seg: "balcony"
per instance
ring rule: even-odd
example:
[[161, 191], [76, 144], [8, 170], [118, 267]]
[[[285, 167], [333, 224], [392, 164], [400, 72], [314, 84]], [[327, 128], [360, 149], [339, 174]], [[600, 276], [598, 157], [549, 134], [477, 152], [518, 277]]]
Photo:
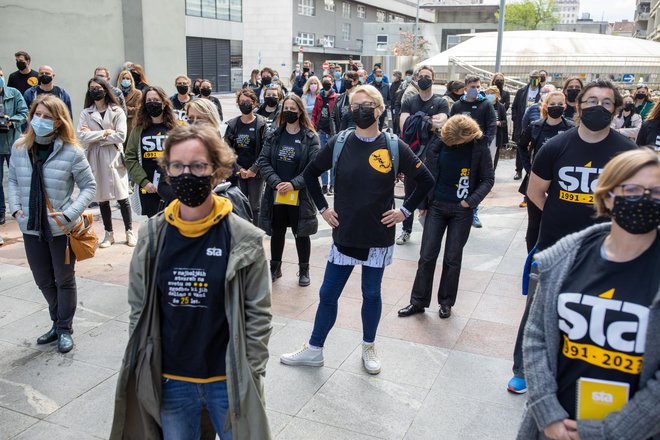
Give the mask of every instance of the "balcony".
[[636, 30], [633, 36], [636, 38], [645, 39], [647, 38], [647, 32], [648, 31], [644, 30], [639, 29], [641, 30]]
[[635, 21], [648, 21], [648, 20], [650, 17], [650, 11], [636, 11], [635, 14]]

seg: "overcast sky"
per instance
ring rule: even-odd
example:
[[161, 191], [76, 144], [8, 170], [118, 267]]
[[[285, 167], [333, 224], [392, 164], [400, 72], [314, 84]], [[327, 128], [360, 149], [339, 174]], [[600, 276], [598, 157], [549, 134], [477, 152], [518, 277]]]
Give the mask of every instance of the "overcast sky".
[[[598, 21], [602, 19], [609, 22], [622, 21], [623, 19], [634, 20], [635, 0], [580, 0], [580, 17], [583, 12], [589, 12], [593, 20]], [[484, 3], [489, 4], [499, 4], [499, 0], [485, 0]], [[505, 0], [510, 3], [515, 0]]]

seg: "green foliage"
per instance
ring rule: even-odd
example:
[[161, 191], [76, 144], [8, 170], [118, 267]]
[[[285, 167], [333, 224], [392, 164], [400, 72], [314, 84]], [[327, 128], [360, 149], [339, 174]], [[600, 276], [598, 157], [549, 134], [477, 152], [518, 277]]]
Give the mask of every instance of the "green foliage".
[[[558, 19], [553, 12], [553, 0], [523, 0], [506, 4], [505, 9], [505, 30], [534, 30], [558, 23]], [[499, 20], [499, 11], [495, 15]]]

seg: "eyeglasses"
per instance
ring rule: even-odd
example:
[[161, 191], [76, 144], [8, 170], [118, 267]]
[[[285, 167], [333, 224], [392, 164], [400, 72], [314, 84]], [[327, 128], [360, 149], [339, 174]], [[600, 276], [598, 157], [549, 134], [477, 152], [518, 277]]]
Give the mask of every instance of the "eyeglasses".
[[364, 102], [366, 103], [358, 104], [351, 104], [350, 107], [351, 111], [356, 111], [362, 109], [374, 109], [376, 108], [376, 104], [372, 102]]
[[188, 123], [192, 125], [194, 124], [201, 123], [209, 122], [207, 118], [202, 116], [190, 116], [189, 114], [188, 119]]
[[610, 99], [606, 99], [602, 100], [602, 101], [595, 97], [591, 97], [587, 99], [580, 102], [582, 103], [584, 108], [600, 105], [601, 105], [605, 108], [611, 111], [614, 110], [615, 106], [614, 102]]
[[166, 165], [166, 170], [169, 176], [175, 177], [179, 176], [184, 173], [185, 169], [188, 168], [191, 173], [196, 176], [201, 177], [210, 175], [207, 172], [210, 166], [208, 163], [202, 162], [195, 162], [188, 164], [184, 164], [180, 162], [171, 162]]
[[652, 201], [656, 203], [660, 203], [660, 186], [655, 187], [651, 188], [647, 188], [640, 185], [634, 184], [623, 184], [615, 187], [621, 189], [621, 194], [616, 194], [613, 192], [609, 192], [610, 196], [615, 197], [622, 197], [629, 201], [638, 201], [642, 199], [646, 194], [649, 194]]

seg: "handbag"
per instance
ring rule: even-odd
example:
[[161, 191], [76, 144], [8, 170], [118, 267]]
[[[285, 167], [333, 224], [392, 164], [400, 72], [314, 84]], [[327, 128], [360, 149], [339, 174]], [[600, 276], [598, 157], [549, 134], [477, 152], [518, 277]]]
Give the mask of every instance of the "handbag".
[[[67, 237], [67, 244], [65, 254], [65, 264], [71, 265], [69, 248], [73, 253], [77, 261], [82, 261], [94, 257], [98, 243], [98, 238], [92, 227], [93, 219], [93, 215], [88, 213], [84, 213], [80, 215], [81, 221], [70, 231], [63, 225], [57, 216], [53, 217], [58, 225]], [[44, 189], [47, 206], [50, 212], [54, 212], [52, 205], [47, 194]]]

